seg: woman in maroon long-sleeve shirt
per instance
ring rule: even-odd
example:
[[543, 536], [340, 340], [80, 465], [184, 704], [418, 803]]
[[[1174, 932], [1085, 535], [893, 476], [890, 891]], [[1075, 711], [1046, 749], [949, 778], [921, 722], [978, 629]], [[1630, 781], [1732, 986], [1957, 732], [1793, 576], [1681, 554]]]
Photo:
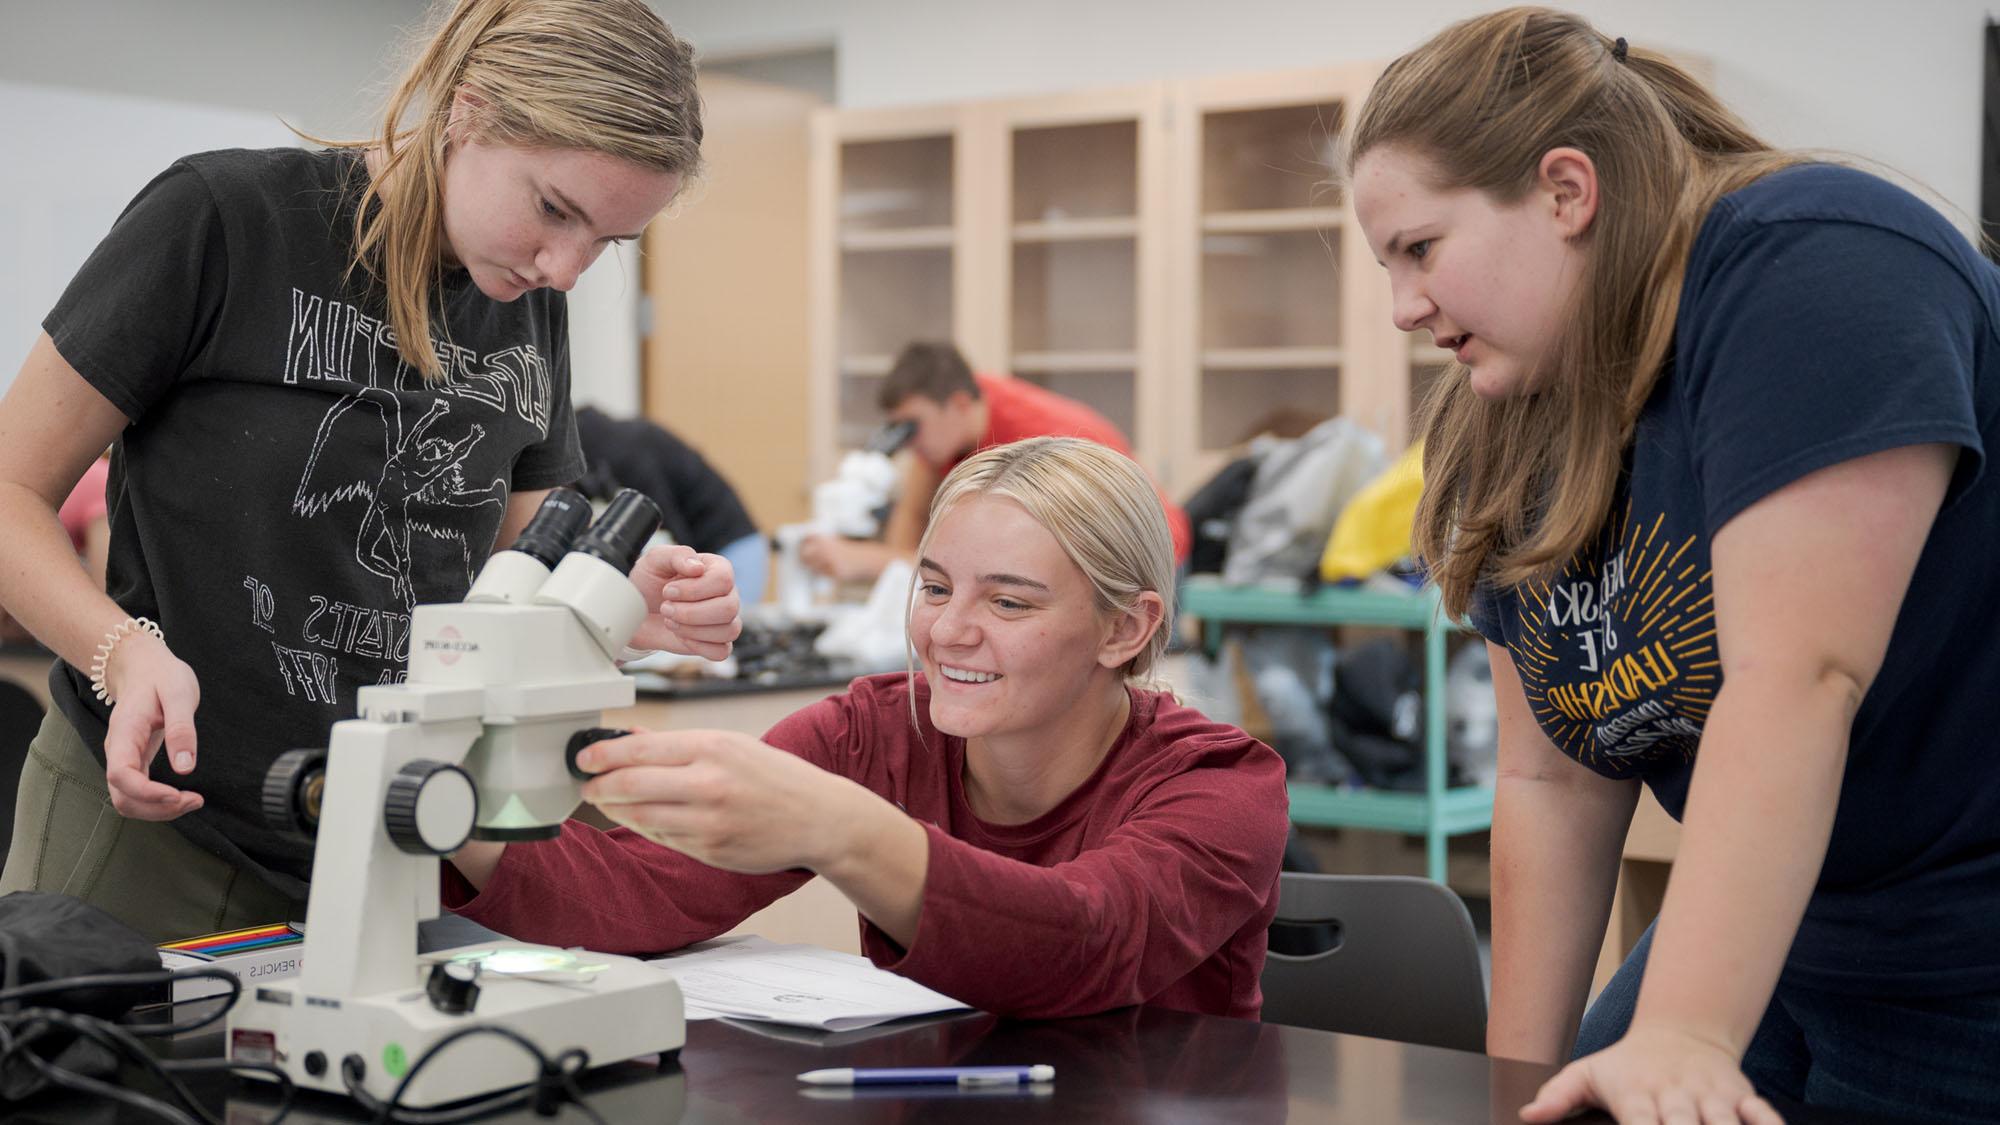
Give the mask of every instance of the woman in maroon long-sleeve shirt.
[[623, 952], [659, 952], [718, 935], [818, 872], [860, 908], [863, 950], [877, 963], [985, 1010], [1032, 1018], [1075, 1015], [1141, 1003], [1254, 1019], [1287, 819], [1282, 761], [1266, 745], [1142, 685], [1166, 645], [1174, 557], [1165, 518], [1147, 476], [1126, 457], [1080, 439], [1036, 439], [983, 451], [956, 468], [936, 493], [908, 627], [921, 670], [869, 677], [779, 723], [762, 740], [723, 731], [641, 733], [587, 749], [585, 797], [624, 827], [606, 834], [571, 821], [557, 842], [467, 845], [445, 898], [457, 912], [521, 939]]

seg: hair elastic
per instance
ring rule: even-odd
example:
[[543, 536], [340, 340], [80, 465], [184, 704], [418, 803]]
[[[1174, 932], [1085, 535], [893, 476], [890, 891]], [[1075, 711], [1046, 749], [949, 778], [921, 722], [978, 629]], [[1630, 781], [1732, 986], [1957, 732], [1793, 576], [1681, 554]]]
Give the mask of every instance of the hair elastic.
[[1615, 60], [1622, 63], [1627, 61], [1628, 49], [1627, 39], [1618, 36], [1614, 42], [1611, 53]]
[[90, 682], [97, 699], [102, 703], [115, 704], [115, 698], [105, 680], [109, 658], [122, 640], [136, 633], [147, 633], [164, 642], [163, 632], [157, 624], [144, 617], [133, 617], [126, 620], [107, 633], [103, 641], [98, 645], [90, 666]]

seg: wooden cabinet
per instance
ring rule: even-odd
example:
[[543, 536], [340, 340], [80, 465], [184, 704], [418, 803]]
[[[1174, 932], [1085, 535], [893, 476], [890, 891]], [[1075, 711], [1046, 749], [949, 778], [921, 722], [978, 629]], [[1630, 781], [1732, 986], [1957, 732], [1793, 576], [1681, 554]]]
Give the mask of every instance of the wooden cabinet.
[[1447, 358], [1393, 328], [1387, 284], [1332, 177], [1340, 139], [1377, 72], [1374, 66], [1351, 66], [912, 109], [819, 112], [813, 123], [811, 468], [817, 479], [881, 420], [874, 392], [894, 353], [912, 338], [953, 339], [977, 369], [1009, 372], [1090, 404], [1127, 431], [1141, 460], [1178, 496], [1197, 486], [1274, 411], [1286, 408], [1345, 414], [1380, 433], [1393, 450], [1407, 442], [1413, 389]]
[[1163, 174], [1165, 87], [1150, 85], [1094, 94], [1021, 99], [990, 106], [999, 141], [1004, 237], [1000, 368], [1094, 407], [1130, 437], [1141, 460], [1156, 466], [1166, 460], [1164, 397], [1153, 392], [1165, 379], [1161, 326], [1166, 290], [1167, 191]]
[[874, 396], [897, 351], [911, 339], [959, 339], [963, 343], [992, 302], [981, 297], [994, 283], [971, 247], [979, 208], [971, 199], [995, 155], [966, 135], [976, 114], [964, 106], [904, 110], [815, 112], [810, 127], [809, 375], [806, 400], [812, 420], [807, 467], [812, 480], [827, 478], [840, 451], [857, 446], [881, 420]]

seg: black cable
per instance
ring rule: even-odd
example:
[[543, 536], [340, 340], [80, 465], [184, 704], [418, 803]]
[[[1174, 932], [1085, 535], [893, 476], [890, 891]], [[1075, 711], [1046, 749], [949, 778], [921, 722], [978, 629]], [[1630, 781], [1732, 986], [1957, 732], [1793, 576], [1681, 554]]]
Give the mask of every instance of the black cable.
[[[289, 1075], [276, 1066], [226, 1060], [159, 1060], [139, 1041], [198, 1030], [222, 1019], [242, 994], [242, 981], [227, 969], [206, 966], [179, 971], [157, 970], [129, 973], [88, 975], [10, 986], [0, 991], [0, 1001], [10, 1009], [0, 1017], [0, 1073], [17, 1061], [26, 1063], [45, 1083], [121, 1103], [177, 1125], [223, 1125], [176, 1075], [176, 1071], [252, 1070], [274, 1074], [282, 1085], [280, 1106], [270, 1125], [275, 1125], [290, 1113], [296, 1089]], [[229, 987], [226, 993], [203, 998], [213, 1006], [208, 1014], [169, 1024], [127, 1026], [81, 1013], [52, 1008], [18, 1008], [22, 999], [79, 989], [164, 984], [169, 990], [176, 979], [219, 978]], [[32, 1049], [37, 1041], [56, 1029], [97, 1044], [118, 1058], [151, 1074], [174, 1099], [173, 1103], [67, 1070]], [[17, 980], [11, 964], [5, 977]]]
[[609, 1125], [584, 1099], [582, 1091], [576, 1082], [576, 1076], [586, 1069], [588, 1064], [588, 1054], [580, 1048], [574, 1048], [556, 1057], [559, 1065], [565, 1057], [575, 1057], [576, 1065], [563, 1071], [562, 1084], [569, 1100], [595, 1125]]
[[256, 1071], [269, 1075], [279, 1084], [281, 1092], [276, 1114], [262, 1125], [279, 1125], [291, 1112], [297, 1088], [290, 1074], [276, 1064], [241, 1061], [224, 1058], [162, 1061], [161, 1065], [170, 1071], [202, 1071], [225, 1070], [233, 1072]]
[[[56, 1065], [33, 1050], [32, 1045], [44, 1029], [54, 1027], [102, 1041], [100, 1037], [89, 1034], [88, 1024], [104, 1024], [95, 1018], [51, 1009], [30, 1009], [9, 1017], [0, 1027], [0, 1069], [17, 1059], [25, 1062], [49, 1085], [102, 1097], [129, 1106], [178, 1125], [217, 1125], [214, 1118], [194, 1105], [200, 1121], [165, 1101], [96, 1080]], [[23, 1033], [17, 1037], [14, 1033], [18, 1028]]]
[[[585, 1101], [573, 1078], [588, 1066], [588, 1054], [580, 1049], [565, 1050], [552, 1060], [535, 1043], [509, 1028], [492, 1024], [477, 1024], [458, 1029], [430, 1045], [401, 1078], [386, 1102], [377, 1098], [363, 1086], [354, 1055], [341, 1060], [342, 1077], [350, 1095], [373, 1114], [373, 1125], [449, 1125], [501, 1109], [545, 1099], [551, 1090], [557, 1095], [554, 1105], [570, 1100], [597, 1125], [604, 1125], [603, 1119]], [[420, 1071], [448, 1045], [477, 1034], [493, 1034], [509, 1040], [527, 1051], [539, 1065], [536, 1077], [522, 1087], [449, 1110], [421, 1110], [399, 1104]], [[564, 1066], [565, 1061], [574, 1059], [574, 1067]]]
[[[222, 1125], [175, 1073], [221, 1070], [254, 1071], [274, 1076], [282, 1088], [279, 1110], [267, 1125], [276, 1125], [289, 1115], [297, 1085], [281, 1066], [226, 1059], [159, 1060], [139, 1040], [175, 1035], [204, 1028], [223, 1018], [240, 998], [244, 984], [234, 972], [217, 967], [85, 975], [18, 985], [15, 958], [7, 957], [0, 1000], [0, 1074], [22, 1061], [49, 1085], [109, 1099], [176, 1125]], [[448, 1125], [531, 1101], [546, 1115], [565, 1103], [574, 1104], [595, 1125], [607, 1124], [587, 1102], [575, 1078], [588, 1067], [588, 1053], [575, 1047], [551, 1058], [522, 1034], [498, 1025], [480, 1024], [458, 1029], [432, 1044], [402, 1077], [385, 1103], [362, 1086], [353, 1055], [342, 1061], [342, 1076], [349, 1093], [379, 1124]], [[496, 1034], [521, 1046], [538, 1063], [537, 1075], [521, 1087], [448, 1110], [421, 1110], [399, 1104], [420, 1071], [448, 1045], [476, 1034]], [[162, 1025], [123, 1025], [85, 1014], [52, 1008], [19, 1008], [21, 1000], [78, 990], [164, 984], [170, 991], [173, 981], [192, 978], [221, 979], [228, 990], [193, 1002], [214, 1008], [205, 1015]], [[88, 1040], [152, 1075], [178, 1104], [101, 1081], [59, 1066], [32, 1050], [38, 1040], [57, 1029]], [[9, 936], [0, 932], [0, 951]]]
[[0, 1004], [12, 1005], [20, 1000], [54, 993], [116, 987], [128, 988], [162, 984], [171, 990], [172, 982], [183, 979], [209, 978], [223, 980], [228, 986], [228, 1003], [217, 1005], [217, 1010], [206, 1017], [183, 1024], [166, 1025], [141, 1035], [162, 1036], [198, 1029], [214, 1022], [234, 1006], [244, 989], [240, 978], [230, 970], [221, 967], [201, 966], [179, 970], [150, 970], [126, 973], [94, 974], [55, 979], [11, 986], [0, 990]]

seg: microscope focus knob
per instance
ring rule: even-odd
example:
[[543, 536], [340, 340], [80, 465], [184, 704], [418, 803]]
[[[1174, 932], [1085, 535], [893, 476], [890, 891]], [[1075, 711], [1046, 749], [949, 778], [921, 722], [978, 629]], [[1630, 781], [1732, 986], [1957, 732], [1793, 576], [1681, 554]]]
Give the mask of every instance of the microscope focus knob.
[[327, 755], [326, 749], [295, 749], [280, 755], [268, 769], [262, 792], [262, 805], [267, 824], [279, 833], [310, 842], [315, 838], [321, 810]]
[[403, 766], [390, 783], [384, 805], [385, 830], [399, 849], [412, 855], [444, 855], [459, 849], [469, 837], [477, 815], [477, 789], [470, 775], [456, 765], [420, 759]]
[[569, 738], [565, 750], [565, 764], [567, 771], [573, 779], [582, 782], [589, 781], [596, 775], [580, 768], [577, 759], [582, 750], [597, 742], [623, 737], [632, 733], [630, 730], [609, 728], [587, 728], [576, 732]]

